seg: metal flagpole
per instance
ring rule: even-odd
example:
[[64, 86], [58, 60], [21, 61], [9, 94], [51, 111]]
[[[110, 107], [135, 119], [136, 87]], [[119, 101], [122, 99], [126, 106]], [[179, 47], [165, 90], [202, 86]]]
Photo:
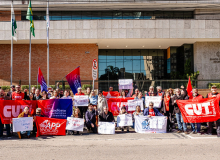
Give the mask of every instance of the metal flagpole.
[[47, 84], [49, 88], [49, 26], [50, 26], [49, 22], [50, 24], [49, 19], [49, 0], [48, 0], [47, 5], [47, 14], [46, 12], [47, 16]]
[[31, 27], [30, 29], [30, 41], [29, 54], [29, 94], [31, 91]]
[[[12, 27], [11, 38], [11, 84], [12, 86], [13, 74], [13, 29]], [[11, 23], [13, 23], [12, 21], [13, 21], [12, 17], [13, 18], [12, 12], [11, 11]], [[13, 7], [13, 0], [12, 0], [11, 7]], [[13, 24], [12, 25], [13, 28]], [[12, 9], [11, 8], [11, 10], [12, 10]]]

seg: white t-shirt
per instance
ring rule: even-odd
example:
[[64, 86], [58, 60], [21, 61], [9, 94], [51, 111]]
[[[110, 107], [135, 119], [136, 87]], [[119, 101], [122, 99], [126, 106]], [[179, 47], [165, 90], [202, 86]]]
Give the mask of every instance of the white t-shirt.
[[74, 97], [69, 96], [67, 97], [63, 96], [63, 97], [60, 98], [63, 99], [72, 99]]

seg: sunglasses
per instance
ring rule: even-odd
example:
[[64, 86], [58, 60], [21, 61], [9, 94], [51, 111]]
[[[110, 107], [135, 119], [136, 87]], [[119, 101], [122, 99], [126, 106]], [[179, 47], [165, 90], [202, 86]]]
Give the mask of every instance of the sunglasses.
[[42, 112], [36, 112], [38, 114]]
[[148, 106], [152, 106], [154, 105], [150, 105]]

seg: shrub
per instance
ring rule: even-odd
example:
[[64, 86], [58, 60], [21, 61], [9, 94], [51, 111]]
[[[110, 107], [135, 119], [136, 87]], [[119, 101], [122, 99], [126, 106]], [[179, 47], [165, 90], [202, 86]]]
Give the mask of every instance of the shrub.
[[89, 87], [92, 91], [92, 85], [88, 84], [84, 84], [82, 87], [83, 90], [85, 90]]
[[10, 90], [10, 86], [2, 86], [0, 87], [4, 90]]
[[213, 85], [214, 85], [218, 88], [220, 88], [220, 83], [208, 83], [208, 87], [210, 90]]

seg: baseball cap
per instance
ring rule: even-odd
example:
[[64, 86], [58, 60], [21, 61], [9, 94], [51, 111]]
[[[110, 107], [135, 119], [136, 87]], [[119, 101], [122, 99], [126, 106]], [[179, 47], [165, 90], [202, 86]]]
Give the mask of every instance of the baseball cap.
[[211, 89], [212, 88], [217, 88], [217, 86], [216, 85], [212, 85]]
[[15, 88], [15, 85], [11, 85], [10, 88]]
[[77, 90], [83, 89], [81, 87], [77, 87], [79, 88]]

